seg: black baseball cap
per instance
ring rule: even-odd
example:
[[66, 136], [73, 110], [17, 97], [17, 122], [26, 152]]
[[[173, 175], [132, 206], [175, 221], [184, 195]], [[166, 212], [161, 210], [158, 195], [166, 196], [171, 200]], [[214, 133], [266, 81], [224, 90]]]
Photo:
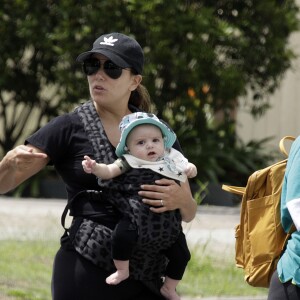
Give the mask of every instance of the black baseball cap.
[[94, 53], [98, 53], [105, 56], [118, 66], [122, 68], [131, 68], [135, 70], [138, 74], [142, 74], [144, 61], [144, 56], [142, 48], [136, 40], [128, 36], [121, 33], [111, 33], [102, 35], [94, 41], [92, 50], [82, 53], [77, 57], [76, 61], [81, 62], [85, 61], [88, 58]]

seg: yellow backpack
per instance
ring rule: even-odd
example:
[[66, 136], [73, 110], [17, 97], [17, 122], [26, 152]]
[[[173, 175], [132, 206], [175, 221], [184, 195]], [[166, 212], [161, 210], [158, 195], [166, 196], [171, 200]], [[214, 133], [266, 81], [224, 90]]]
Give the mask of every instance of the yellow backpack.
[[[241, 209], [240, 214], [240, 223], [236, 227], [236, 231], [235, 258], [237, 267], [244, 269], [244, 279], [250, 285], [256, 287], [268, 287], [270, 282], [271, 277], [276, 268], [280, 256], [290, 235], [296, 228], [292, 228], [289, 233], [285, 233], [281, 225], [280, 212], [280, 202], [283, 179], [286, 167], [287, 159], [285, 159], [276, 163], [261, 170], [254, 172], [248, 179], [246, 187], [238, 187], [223, 185], [223, 189], [232, 193], [242, 195]], [[296, 140], [291, 136], [287, 136], [282, 138], [279, 144], [280, 151], [287, 156], [289, 156], [284, 146], [285, 140]]]

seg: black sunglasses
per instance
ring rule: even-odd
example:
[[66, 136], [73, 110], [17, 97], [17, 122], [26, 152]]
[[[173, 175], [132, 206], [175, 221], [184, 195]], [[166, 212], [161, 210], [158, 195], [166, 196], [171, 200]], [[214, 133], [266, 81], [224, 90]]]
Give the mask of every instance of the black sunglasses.
[[[83, 72], [87, 75], [92, 75], [98, 72], [98, 71], [101, 67], [101, 61], [95, 58], [89, 58], [84, 61], [82, 66]], [[103, 69], [106, 75], [113, 79], [117, 79], [121, 76], [122, 72], [122, 68], [113, 63], [111, 60], [106, 60], [103, 64]]]

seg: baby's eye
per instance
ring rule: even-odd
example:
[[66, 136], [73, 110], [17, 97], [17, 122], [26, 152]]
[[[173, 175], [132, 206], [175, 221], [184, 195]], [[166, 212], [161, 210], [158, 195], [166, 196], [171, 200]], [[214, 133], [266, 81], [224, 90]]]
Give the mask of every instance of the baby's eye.
[[160, 142], [160, 139], [156, 138], [157, 139], [153, 139], [153, 142], [156, 143]]
[[137, 145], [138, 144], [139, 145], [143, 145], [144, 143], [144, 141], [138, 141]]

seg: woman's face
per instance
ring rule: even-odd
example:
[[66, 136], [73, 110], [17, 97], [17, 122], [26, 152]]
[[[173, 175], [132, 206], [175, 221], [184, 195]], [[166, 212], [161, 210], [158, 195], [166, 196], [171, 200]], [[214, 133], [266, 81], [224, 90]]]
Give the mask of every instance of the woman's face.
[[141, 75], [133, 75], [130, 69], [123, 69], [120, 78], [114, 79], [108, 76], [103, 69], [103, 64], [109, 59], [101, 54], [96, 54], [92, 56], [98, 59], [101, 63], [101, 67], [96, 73], [87, 76], [88, 78], [89, 87], [91, 98], [95, 101], [97, 105], [102, 106], [107, 106], [115, 108], [122, 107], [122, 103], [127, 107], [129, 99], [131, 92], [137, 88], [142, 79]]

